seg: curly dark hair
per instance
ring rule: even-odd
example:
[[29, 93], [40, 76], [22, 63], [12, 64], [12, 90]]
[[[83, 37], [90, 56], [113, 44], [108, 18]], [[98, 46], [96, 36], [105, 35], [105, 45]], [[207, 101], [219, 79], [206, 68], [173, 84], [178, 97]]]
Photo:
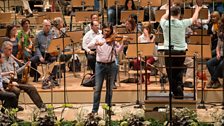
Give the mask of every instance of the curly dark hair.
[[6, 37], [10, 38], [11, 30], [15, 27], [17, 26], [13, 24], [9, 24], [8, 26], [7, 24], [6, 31]]
[[27, 21], [30, 25], [30, 20], [26, 18], [24, 18], [21, 20], [21, 24], [22, 28], [23, 26]]

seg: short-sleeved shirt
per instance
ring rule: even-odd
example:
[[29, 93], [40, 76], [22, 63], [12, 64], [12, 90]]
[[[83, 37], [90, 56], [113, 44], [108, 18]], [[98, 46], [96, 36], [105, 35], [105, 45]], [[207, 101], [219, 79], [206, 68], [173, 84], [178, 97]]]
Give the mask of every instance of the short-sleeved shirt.
[[[188, 26], [192, 25], [192, 19], [186, 19], [182, 20], [174, 19], [175, 20], [171, 20], [171, 44], [174, 48], [172, 49], [182, 51], [182, 50], [186, 50], [187, 48], [187, 44], [185, 39], [185, 35], [186, 31], [185, 31]], [[163, 18], [160, 22], [160, 24], [163, 30], [164, 42], [164, 47], [165, 49], [169, 49], [169, 21], [164, 19]]]

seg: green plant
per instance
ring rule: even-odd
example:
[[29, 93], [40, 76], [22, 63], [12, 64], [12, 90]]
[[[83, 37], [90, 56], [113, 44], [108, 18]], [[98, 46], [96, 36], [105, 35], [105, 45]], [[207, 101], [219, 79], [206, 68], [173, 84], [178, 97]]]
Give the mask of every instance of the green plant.
[[195, 113], [196, 112], [187, 108], [182, 108], [184, 109], [174, 109], [173, 125], [178, 126], [198, 126], [199, 124], [197, 120], [197, 114]]
[[46, 115], [43, 117], [38, 117], [37, 123], [38, 121], [39, 125], [40, 126], [46, 126], [46, 125], [50, 126], [54, 126], [54, 125], [57, 120], [57, 116], [56, 118], [54, 111], [54, 107], [52, 105], [48, 105], [47, 108], [47, 115]]
[[0, 113], [0, 125], [7, 126], [16, 126], [18, 125], [17, 121], [18, 122], [23, 120], [19, 120], [17, 117], [17, 113], [18, 111], [17, 107], [16, 109], [7, 109], [3, 108], [4, 110], [4, 112], [2, 113]]

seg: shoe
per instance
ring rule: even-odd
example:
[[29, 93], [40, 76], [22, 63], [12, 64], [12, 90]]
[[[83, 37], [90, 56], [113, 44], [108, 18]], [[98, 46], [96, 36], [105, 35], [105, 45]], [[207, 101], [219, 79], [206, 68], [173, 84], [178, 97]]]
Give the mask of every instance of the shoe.
[[175, 99], [183, 99], [184, 97], [183, 90], [182, 86], [178, 86], [176, 90], [176, 94], [172, 97]]
[[33, 15], [34, 14], [30, 13], [26, 15], [26, 18], [33, 17]]
[[36, 76], [34, 76], [34, 78], [33, 82], [38, 82], [39, 77], [40, 79], [40, 74], [38, 72]]
[[92, 112], [88, 114], [88, 117], [93, 117], [99, 114], [95, 113], [97, 112]]
[[206, 88], [212, 88], [214, 83], [215, 82], [211, 80], [206, 86]]
[[51, 83], [55, 86], [59, 86], [59, 84], [57, 80], [52, 79]]
[[117, 89], [117, 86], [115, 85], [113, 85], [113, 89]]
[[42, 89], [50, 89], [51, 87], [51, 85], [50, 84], [46, 85], [44, 85], [46, 84], [42, 85]]
[[193, 83], [188, 81], [185, 81], [183, 85], [185, 86], [183, 87], [193, 88]]
[[219, 81], [215, 81], [213, 85], [212, 86], [213, 89], [220, 88], [221, 86], [220, 82]]
[[19, 111], [23, 111], [25, 109], [21, 106], [17, 106], [18, 110]]
[[106, 114], [110, 114], [109, 113], [112, 115], [115, 115], [114, 111], [110, 110], [106, 110]]
[[45, 107], [41, 107], [40, 110], [40, 112], [46, 112], [47, 110], [47, 108]]

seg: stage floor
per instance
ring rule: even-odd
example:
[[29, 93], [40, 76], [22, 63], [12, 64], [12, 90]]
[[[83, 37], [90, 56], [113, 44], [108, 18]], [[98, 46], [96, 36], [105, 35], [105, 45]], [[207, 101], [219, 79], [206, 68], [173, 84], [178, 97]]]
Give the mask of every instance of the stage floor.
[[[33, 78], [29, 78], [29, 84], [31, 84], [35, 86], [43, 99], [45, 103], [53, 103], [60, 104], [64, 103], [64, 99], [66, 96], [66, 101], [70, 103], [76, 103], [80, 104], [87, 103], [92, 103], [93, 95], [93, 88], [91, 87], [84, 87], [80, 85], [84, 74], [84, 72], [77, 72], [74, 74], [71, 72], [66, 72], [65, 84], [64, 83], [64, 78], [61, 79], [60, 86], [55, 87], [51, 89], [41, 89], [42, 83], [40, 79], [39, 82], [32, 82]], [[117, 89], [113, 89], [113, 102], [118, 103], [132, 103], [136, 101], [137, 97], [137, 91], [139, 94], [139, 100], [143, 101], [144, 103], [145, 93], [145, 85], [144, 83], [137, 86], [137, 83], [122, 83], [125, 82], [123, 81], [128, 79], [128, 75], [123, 72], [120, 72], [120, 84], [117, 83]], [[222, 100], [222, 88], [214, 89], [209, 89], [205, 88], [204, 91], [204, 100], [207, 102], [221, 102]], [[155, 92], [155, 93], [164, 92], [164, 90], [161, 90], [161, 85], [159, 82], [159, 74], [157, 77], [153, 76], [150, 77], [150, 84], [147, 84], [148, 92], [152, 93]], [[197, 84], [196, 97], [197, 95], [197, 101], [200, 102], [201, 98], [201, 92], [202, 90], [200, 80], [199, 80]], [[20, 96], [21, 102], [22, 100], [23, 102], [24, 96], [27, 103], [32, 103], [27, 95], [25, 94]], [[193, 93], [193, 88], [184, 88], [184, 92], [189, 93]], [[105, 91], [105, 83], [104, 81], [104, 85], [101, 97], [102, 97], [102, 101], [104, 101]], [[165, 85], [165, 91], [169, 93], [169, 85], [167, 82]], [[67, 87], [65, 88], [64, 89], [64, 84]], [[131, 79], [134, 76], [130, 76]]]

